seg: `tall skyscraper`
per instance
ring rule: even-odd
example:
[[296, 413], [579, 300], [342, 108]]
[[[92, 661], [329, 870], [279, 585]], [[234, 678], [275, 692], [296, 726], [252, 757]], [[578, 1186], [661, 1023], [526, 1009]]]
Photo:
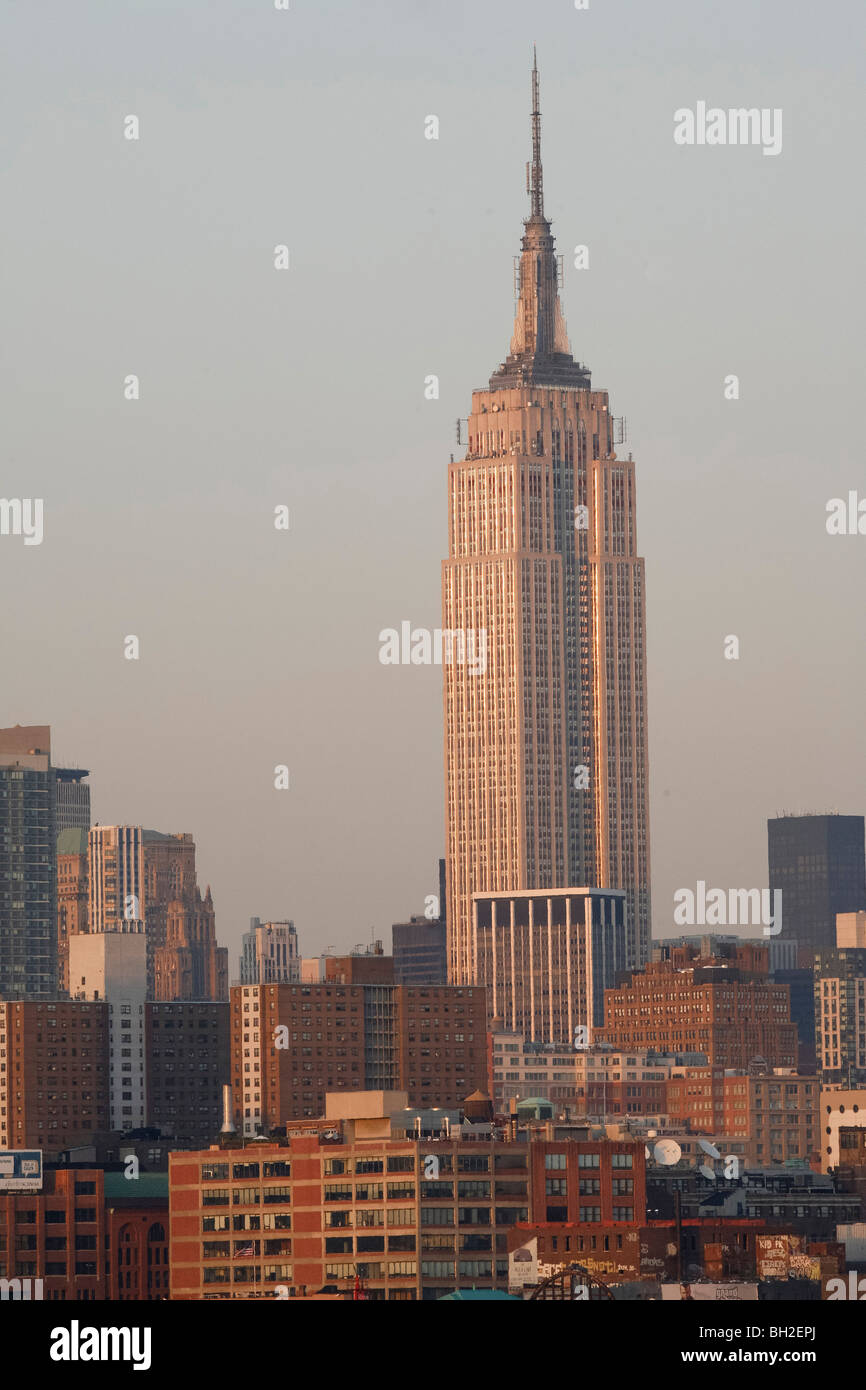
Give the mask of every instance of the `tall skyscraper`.
[[192, 902], [196, 886], [195, 845], [192, 833], [166, 833], [145, 829], [142, 835], [143, 847], [145, 914], [148, 942], [151, 951], [166, 944], [169, 905], [174, 902]]
[[196, 884], [191, 901], [175, 901], [169, 904], [165, 944], [153, 951], [154, 999], [164, 1001], [228, 1000], [228, 950], [217, 945], [215, 930], [215, 914], [209, 884], [203, 898]]
[[57, 786], [57, 832], [59, 836], [66, 829], [81, 829], [87, 832], [90, 828], [91, 818], [90, 786], [84, 779], [90, 775], [86, 769], [70, 768], [56, 768]]
[[57, 792], [56, 772], [50, 762], [50, 728], [46, 726], [18, 726], [0, 731], [0, 1000], [55, 999], [57, 986], [57, 935], [56, 814]]
[[866, 1086], [866, 911], [839, 914], [836, 924], [836, 947], [823, 947], [815, 953], [813, 978], [815, 1039], [817, 1062], [823, 1082], [854, 1088]]
[[242, 937], [242, 951], [240, 961], [240, 984], [274, 983], [300, 980], [300, 960], [296, 930], [292, 921], [268, 922], [262, 923], [259, 918], [250, 918], [250, 930]]
[[67, 994], [69, 987], [68, 958], [69, 940], [71, 936], [86, 933], [88, 929], [88, 838], [88, 831], [82, 828], [66, 828], [57, 835], [57, 883], [58, 905], [57, 932], [58, 960], [58, 990], [62, 997]]
[[572, 357], [559, 298], [559, 262], [543, 202], [537, 67], [532, 68], [532, 160], [528, 170], [531, 215], [525, 220], [518, 279], [518, 304], [510, 353], [484, 389], [473, 392], [466, 456], [449, 467], [449, 557], [443, 564], [443, 627], [485, 651], [485, 662], [444, 661], [444, 691], [449, 970], [453, 982], [473, 981], [472, 895], [582, 886], [625, 890], [628, 965], [635, 968], [647, 960], [650, 918], [644, 566], [636, 547], [634, 464], [615, 455], [624, 430], [611, 414], [608, 392], [591, 388], [590, 372]]
[[190, 833], [165, 833], [144, 829], [142, 835], [144, 898], [144, 915], [147, 931], [149, 998], [166, 1001], [197, 1000], [224, 1000], [228, 998], [228, 952], [216, 944], [215, 917], [210, 888], [202, 896], [197, 883], [194, 839]]
[[782, 893], [782, 936], [796, 941], [811, 952], [836, 945], [836, 915], [866, 909], [866, 847], [864, 843], [864, 817], [828, 814], [822, 815], [785, 816], [768, 820], [769, 889]]
[[145, 921], [142, 828], [135, 826], [94, 826], [89, 833], [89, 927], [91, 932], [98, 933], [115, 930], [132, 921]]
[[429, 920], [426, 916], [415, 915], [406, 923], [392, 924], [392, 945], [395, 979], [398, 984], [443, 984], [447, 982], [447, 947], [445, 922], [440, 919]]

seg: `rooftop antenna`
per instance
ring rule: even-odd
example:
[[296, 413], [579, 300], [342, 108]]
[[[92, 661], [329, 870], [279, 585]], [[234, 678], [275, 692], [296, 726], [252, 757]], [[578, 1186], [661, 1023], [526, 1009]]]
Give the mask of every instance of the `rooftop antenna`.
[[539, 89], [536, 49], [535, 43], [533, 49], [532, 94], [532, 155], [530, 192], [531, 198], [531, 212], [533, 217], [543, 217], [543, 191], [540, 143], [540, 112]]

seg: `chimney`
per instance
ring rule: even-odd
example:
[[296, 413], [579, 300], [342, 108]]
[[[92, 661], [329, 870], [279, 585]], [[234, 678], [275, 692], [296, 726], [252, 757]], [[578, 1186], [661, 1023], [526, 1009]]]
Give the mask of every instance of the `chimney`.
[[237, 1132], [234, 1125], [232, 1098], [232, 1090], [230, 1084], [223, 1084], [223, 1121], [220, 1133], [222, 1138], [235, 1137]]

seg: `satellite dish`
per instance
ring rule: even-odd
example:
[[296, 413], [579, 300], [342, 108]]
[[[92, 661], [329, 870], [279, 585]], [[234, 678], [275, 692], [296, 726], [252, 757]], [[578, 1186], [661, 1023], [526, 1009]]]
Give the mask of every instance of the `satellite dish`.
[[682, 1156], [681, 1146], [674, 1139], [663, 1139], [654, 1145], [653, 1154], [656, 1162], [663, 1166], [672, 1166], [679, 1162]]

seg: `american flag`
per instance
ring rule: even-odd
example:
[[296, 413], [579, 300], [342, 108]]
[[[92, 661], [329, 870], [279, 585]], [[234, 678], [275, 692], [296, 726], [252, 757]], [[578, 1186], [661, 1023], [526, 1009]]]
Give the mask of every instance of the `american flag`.
[[236, 1251], [233, 1257], [236, 1260], [243, 1257], [253, 1256], [255, 1252], [254, 1245], [255, 1244], [251, 1243]]

